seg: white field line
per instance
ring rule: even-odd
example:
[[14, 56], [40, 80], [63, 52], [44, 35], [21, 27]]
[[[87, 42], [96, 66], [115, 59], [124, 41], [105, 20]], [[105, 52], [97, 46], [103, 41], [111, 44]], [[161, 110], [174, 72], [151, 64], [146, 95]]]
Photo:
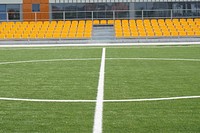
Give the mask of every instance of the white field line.
[[39, 60], [34, 60], [20, 61], [6, 62], [0, 62], [0, 65], [13, 64], [27, 63], [31, 63], [44, 62], [49, 62], [64, 61], [83, 61], [96, 60], [100, 60], [100, 58], [84, 58], [80, 59], [82, 58], [78, 59], [74, 58], [75, 59], [53, 59]]
[[[58, 47], [18, 47], [20, 48], [12, 47], [5, 47], [1, 48], [0, 46], [0, 50], [4, 51], [17, 50], [65, 50], [76, 49], [74, 50], [79, 49], [101, 49], [102, 47], [103, 46], [98, 46], [82, 47], [62, 47], [56, 46]], [[159, 46], [139, 46], [141, 45], [135, 46], [125, 46], [121, 45], [121, 46], [114, 47], [110, 46], [105, 47], [111, 49], [139, 49], [137, 48], [146, 49], [156, 49], [171, 48], [183, 48], [181, 47], [186, 48], [192, 48], [196, 47], [199, 48], [200, 46], [200, 45], [173, 45], [175, 46], [168, 45], [170, 46], [166, 45], [162, 46], [163, 45]]]
[[[59, 47], [23, 47], [25, 48], [21, 47], [17, 48], [16, 47], [6, 48], [1, 48], [0, 46], [0, 50], [4, 51], [9, 50], [7, 51], [11, 50], [9, 51], [16, 50], [80, 50], [84, 49], [82, 50], [93, 49], [102, 49], [102, 47], [61, 47], [57, 46]], [[189, 46], [192, 47], [194, 46]], [[198, 47], [197, 45], [196, 47]]]
[[[22, 61], [4, 62], [0, 62], [0, 65], [13, 64], [28, 63], [46, 62], [50, 62], [63, 61], [86, 61], [95, 60], [99, 60], [102, 58], [84, 58], [80, 59], [82, 58], [78, 59], [79, 58], [75, 59], [77, 58], [73, 59], [54, 59], [38, 60], [32, 60]], [[157, 61], [155, 60], [160, 61], [194, 61], [199, 62], [200, 60], [200, 59], [189, 59], [173, 58], [107, 58], [104, 60], [152, 60]]]
[[104, 91], [104, 82], [105, 66], [105, 55], [106, 51], [105, 53], [106, 49], [104, 47], [102, 50], [102, 54], [101, 63], [99, 76], [98, 89], [96, 101], [95, 113], [94, 118], [93, 133], [102, 133], [102, 129], [103, 115], [103, 107]]
[[[64, 103], [94, 103], [97, 101], [95, 100], [59, 100], [43, 99], [31, 99], [15, 98], [6, 98], [0, 97], [0, 101], [18, 101], [33, 102], [46, 102], [59, 103], [63, 102]], [[137, 99], [130, 99], [114, 100], [104, 100], [102, 101], [108, 103], [117, 102], [143, 102], [147, 101], [145, 102], [152, 101], [159, 101], [174, 100], [189, 99], [195, 99], [200, 98], [200, 96], [181, 96], [179, 97], [175, 97], [159, 98], [153, 98]]]
[[130, 99], [116, 100], [104, 100], [104, 102], [136, 102], [151, 101], [159, 101], [172, 100], [185, 99], [189, 99], [200, 98], [200, 96], [182, 96], [180, 97], [175, 97], [161, 98], [153, 98], [139, 99]]
[[65, 103], [83, 103], [81, 102], [87, 103], [88, 101], [88, 103], [92, 102], [96, 102], [96, 100], [59, 100], [45, 99], [30, 99], [16, 98], [6, 98], [0, 97], [0, 100], [7, 101], [20, 101], [35, 102], [55, 102], [56, 104], [56, 102], [60, 103], [64, 102]]
[[163, 46], [168, 45], [166, 46], [182, 45], [182, 46], [185, 45], [196, 45], [200, 44], [200, 42], [158, 42], [156, 43], [97, 43], [81, 44], [63, 44], [65, 43], [61, 44], [21, 44], [23, 45], [19, 44], [14, 44], [12, 45], [8, 44], [6, 45], [0, 44], [0, 47], [24, 47], [22, 48], [27, 47], [78, 47], [82, 46], [81, 47], [102, 46], [102, 47], [107, 46]]
[[152, 60], [157, 61], [155, 60], [160, 61], [195, 61], [199, 62], [200, 60], [200, 59], [188, 59], [182, 58], [184, 59], [178, 58], [106, 58], [106, 60]]

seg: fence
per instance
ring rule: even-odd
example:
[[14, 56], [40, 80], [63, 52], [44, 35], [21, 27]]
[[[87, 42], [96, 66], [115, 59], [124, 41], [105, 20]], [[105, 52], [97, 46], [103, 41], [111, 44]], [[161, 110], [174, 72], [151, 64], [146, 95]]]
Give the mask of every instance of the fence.
[[23, 13], [17, 12], [0, 12], [0, 21], [31, 21], [58, 20], [82, 19], [86, 20], [87, 19], [95, 20], [94, 19], [141, 19], [163, 18], [196, 18], [200, 17], [200, 10], [198, 9], [172, 9], [170, 10], [124, 10], [104, 11], [64, 11], [44, 12], [27, 12]]

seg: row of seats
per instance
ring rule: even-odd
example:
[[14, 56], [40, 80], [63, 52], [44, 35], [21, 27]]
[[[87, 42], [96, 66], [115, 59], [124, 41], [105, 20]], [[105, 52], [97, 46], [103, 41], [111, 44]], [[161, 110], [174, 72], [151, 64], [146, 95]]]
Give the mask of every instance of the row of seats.
[[122, 38], [155, 37], [167, 37], [190, 36], [200, 36], [200, 17], [195, 19], [156, 19], [134, 20], [83, 20], [61, 21], [53, 21], [21, 22], [0, 22], [0, 39], [29, 39], [27, 38], [34, 39], [60, 39], [58, 38], [65, 39], [88, 39], [92, 37], [92, 31], [93, 25], [114, 25], [115, 33], [116, 38]]
[[115, 20], [93, 20], [93, 24], [96, 25], [113, 25], [115, 22]]
[[0, 39], [29, 39], [27, 38], [34, 39], [38, 38], [41, 39], [46, 38], [50, 39], [55, 38], [53, 39], [59, 38], [66, 39], [64, 38], [77, 39], [84, 39], [91, 38], [92, 30], [92, 21], [88, 20], [87, 21], [81, 20], [79, 21], [50, 21], [52, 22], [48, 21], [40, 22], [42, 21], [34, 22], [15, 22], [17, 23], [11, 22], [2, 22], [0, 25]]
[[151, 37], [173, 37], [196, 36], [200, 36], [200, 19], [198, 18], [194, 19], [157, 19], [137, 20], [115, 20], [115, 34], [117, 38], [126, 38]]

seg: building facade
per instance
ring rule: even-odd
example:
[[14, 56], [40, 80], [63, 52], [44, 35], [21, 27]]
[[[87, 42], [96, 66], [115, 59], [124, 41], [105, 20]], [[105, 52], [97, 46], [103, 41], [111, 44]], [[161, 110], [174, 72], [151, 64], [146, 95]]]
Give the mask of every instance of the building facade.
[[0, 0], [0, 21], [17, 21], [40, 20], [56, 20], [79, 19], [128, 19], [143, 18], [141, 19], [150, 18], [172, 18], [179, 17], [177, 18], [192, 17], [200, 17], [200, 0], [191, 0], [193, 1], [187, 0], [9, 0], [9, 2], [5, 0]]

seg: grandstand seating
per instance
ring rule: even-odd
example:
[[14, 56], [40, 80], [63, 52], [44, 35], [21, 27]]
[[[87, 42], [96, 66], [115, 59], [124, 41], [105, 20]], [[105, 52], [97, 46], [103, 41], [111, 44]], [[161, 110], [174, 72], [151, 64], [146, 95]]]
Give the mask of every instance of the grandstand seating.
[[200, 18], [195, 18], [197, 19], [155, 19], [135, 20], [115, 20], [115, 34], [116, 38], [142, 38], [161, 37], [191, 37], [200, 36]]
[[0, 25], [0, 39], [61, 39], [59, 38], [66, 39], [84, 39], [91, 38], [92, 28], [92, 21], [90, 20], [85, 20], [87, 21], [81, 20], [83, 21], [47, 21], [41, 22], [43, 21], [31, 22], [2, 22]]
[[92, 29], [93, 25], [114, 25], [115, 34], [116, 38], [140, 38], [163, 37], [191, 37], [200, 36], [200, 18], [191, 19], [191, 18], [186, 19], [184, 18], [179, 19], [148, 19], [142, 20], [138, 19], [134, 20], [83, 20], [59, 21], [51, 21], [17, 22], [0, 22], [0, 39], [58, 39], [87, 39], [91, 38], [92, 34]]

